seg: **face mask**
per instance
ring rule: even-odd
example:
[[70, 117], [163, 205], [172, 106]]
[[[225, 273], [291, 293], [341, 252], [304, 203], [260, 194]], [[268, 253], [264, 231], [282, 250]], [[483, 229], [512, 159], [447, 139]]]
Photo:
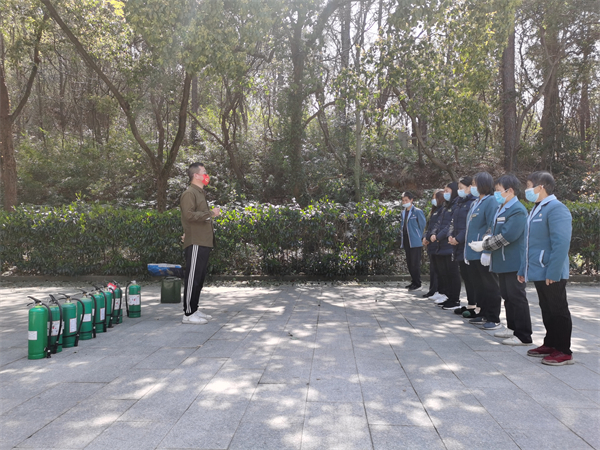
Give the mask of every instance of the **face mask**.
[[406, 203], [402, 204], [402, 206], [403, 208], [407, 208], [411, 206], [411, 203]]
[[506, 199], [503, 197], [501, 192], [499, 191], [495, 191], [494, 194], [496, 201], [501, 205], [503, 205], [505, 203]]
[[461, 189], [459, 190], [458, 191], [458, 196], [462, 198], [465, 198], [467, 195], [465, 191]]
[[436, 207], [437, 207], [437, 200], [435, 199], [432, 200], [432, 205]]
[[533, 203], [537, 202], [537, 201], [539, 197], [539, 193], [537, 194], [534, 193], [534, 188], [530, 188], [525, 190], [525, 195], [527, 200]]
[[451, 193], [444, 193], [443, 196], [445, 200], [446, 201], [450, 201], [451, 195]]
[[203, 177], [201, 181], [206, 187], [209, 183], [210, 179], [209, 175], [205, 174], [203, 174]]
[[471, 194], [475, 197], [479, 197], [479, 195], [480, 195], [476, 186], [472, 186], [471, 189]]

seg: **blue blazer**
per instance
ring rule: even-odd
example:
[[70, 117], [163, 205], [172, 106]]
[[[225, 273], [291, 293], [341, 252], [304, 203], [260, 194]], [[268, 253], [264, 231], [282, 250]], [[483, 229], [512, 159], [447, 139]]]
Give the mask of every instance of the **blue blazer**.
[[453, 211], [451, 224], [449, 232], [459, 243], [458, 245], [454, 246], [454, 261], [464, 261], [464, 250], [466, 234], [466, 224], [469, 210], [475, 199], [470, 193], [464, 198], [459, 198]]
[[521, 264], [518, 275], [524, 276], [527, 281], [543, 281], [547, 279], [558, 281], [569, 278], [569, 252], [572, 230], [572, 217], [567, 207], [551, 195], [546, 198], [533, 208], [527, 219], [525, 234], [525, 257]]
[[517, 197], [515, 197], [501, 206], [496, 215], [492, 229], [492, 236], [502, 235], [503, 241], [506, 241], [505, 245], [491, 253], [491, 257], [490, 272], [501, 273], [518, 272], [525, 250], [525, 242], [524, 235], [527, 217], [527, 210], [519, 201]]
[[[480, 201], [476, 198], [471, 207], [467, 219], [465, 244], [476, 241], [481, 241], [486, 234], [490, 231], [494, 218], [499, 206], [494, 196], [487, 195]], [[480, 260], [482, 254], [474, 251], [467, 245], [464, 246], [464, 259], [468, 261], [475, 260]], [[490, 253], [485, 251], [482, 253]]]
[[[410, 248], [423, 247], [422, 238], [426, 223], [426, 219], [422, 210], [417, 208], [413, 205], [408, 212], [407, 232], [408, 232], [409, 243], [408, 247]], [[404, 222], [407, 211], [403, 209], [401, 216], [401, 227], [400, 231], [401, 235], [401, 248], [404, 248]]]
[[454, 252], [454, 247], [449, 243], [448, 238], [450, 234], [450, 229], [454, 210], [457, 208], [457, 199], [460, 197], [456, 197], [452, 202], [447, 202], [443, 208], [442, 216], [432, 234], [436, 234], [436, 240], [439, 244], [435, 254], [442, 256], [451, 256]]

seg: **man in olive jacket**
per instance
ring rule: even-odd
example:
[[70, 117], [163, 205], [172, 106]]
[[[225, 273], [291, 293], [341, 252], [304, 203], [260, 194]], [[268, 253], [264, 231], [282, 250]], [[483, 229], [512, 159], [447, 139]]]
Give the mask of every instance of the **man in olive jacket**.
[[208, 185], [209, 177], [203, 164], [199, 163], [194, 163], [189, 166], [188, 171], [190, 186], [182, 195], [180, 201], [182, 226], [184, 230], [184, 249], [186, 264], [184, 282], [184, 299], [183, 303], [184, 313], [182, 324], [205, 324], [212, 317], [198, 310], [199, 297], [203, 286], [207, 271], [209, 256], [215, 242], [212, 218], [220, 215], [220, 208], [210, 210], [205, 197], [204, 186]]

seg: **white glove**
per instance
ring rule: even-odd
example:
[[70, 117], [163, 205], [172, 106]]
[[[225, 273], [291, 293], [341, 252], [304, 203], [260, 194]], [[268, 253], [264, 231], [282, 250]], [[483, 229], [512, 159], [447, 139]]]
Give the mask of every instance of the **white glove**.
[[491, 254], [489, 253], [485, 253], [481, 255], [481, 259], [480, 261], [483, 266], [489, 266], [490, 264], [491, 258]]
[[483, 250], [483, 241], [473, 241], [468, 244], [473, 251], [478, 252], [482, 252]]

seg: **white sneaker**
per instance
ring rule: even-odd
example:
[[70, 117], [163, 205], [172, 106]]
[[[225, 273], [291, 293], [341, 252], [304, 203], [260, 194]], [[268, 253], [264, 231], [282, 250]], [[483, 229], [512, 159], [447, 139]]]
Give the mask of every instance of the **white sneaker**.
[[506, 345], [517, 346], [530, 346], [534, 344], [532, 343], [525, 343], [521, 341], [518, 337], [514, 336], [513, 337], [506, 339], [502, 341], [502, 344]]
[[184, 315], [182, 321], [183, 324], [194, 324], [199, 325], [208, 323], [208, 320], [199, 316], [197, 312], [189, 316]]
[[500, 330], [495, 333], [494, 334], [495, 337], [502, 338], [510, 338], [514, 336], [513, 331], [509, 329], [505, 328], [507, 329]]
[[435, 300], [439, 299], [439, 298], [443, 295], [438, 292], [436, 292], [431, 296], [429, 297], [430, 299]]
[[434, 302], [437, 306], [437, 304], [441, 304], [445, 302], [448, 299], [446, 295], [440, 294], [440, 296], [434, 300]]
[[195, 314], [199, 315], [202, 319], [203, 318], [207, 320], [211, 320], [212, 318], [212, 316], [204, 313], [199, 310], [197, 310]]

